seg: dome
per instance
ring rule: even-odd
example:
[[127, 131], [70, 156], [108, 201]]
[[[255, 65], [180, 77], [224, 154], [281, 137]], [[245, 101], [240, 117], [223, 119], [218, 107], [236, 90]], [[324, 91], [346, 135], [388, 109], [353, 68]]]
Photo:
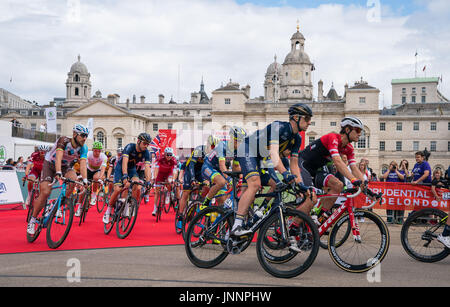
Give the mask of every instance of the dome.
[[280, 72], [280, 64], [276, 62], [277, 57], [275, 55], [274, 62], [268, 66], [266, 73], [268, 75], [272, 75], [278, 72]]
[[309, 57], [304, 51], [298, 49], [291, 51], [286, 57], [284, 63], [285, 64], [311, 64], [310, 58]]
[[87, 69], [86, 65], [81, 62], [80, 61], [80, 56], [78, 56], [78, 61], [71, 66], [70, 73], [74, 73], [77, 72], [83, 74], [89, 74]]
[[297, 32], [293, 34], [293, 37], [292, 35], [291, 40], [305, 40], [305, 38], [302, 33], [297, 30]]

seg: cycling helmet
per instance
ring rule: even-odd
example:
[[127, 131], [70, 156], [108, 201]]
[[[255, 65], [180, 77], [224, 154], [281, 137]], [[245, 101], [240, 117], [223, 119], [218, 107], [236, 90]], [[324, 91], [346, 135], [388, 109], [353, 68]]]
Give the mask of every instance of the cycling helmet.
[[165, 154], [168, 154], [166, 153], [173, 155], [173, 149], [170, 147], [166, 147], [164, 151]]
[[112, 153], [110, 151], [106, 151], [105, 154], [109, 159], [112, 155]]
[[73, 128], [73, 132], [76, 132], [78, 134], [89, 134], [89, 130], [86, 126], [79, 124], [75, 124], [75, 126]]
[[122, 147], [118, 147], [120, 148], [116, 148], [118, 149], [116, 150], [118, 154], [121, 153], [122, 153], [123, 149]]
[[197, 146], [194, 150], [193, 156], [198, 158], [202, 158], [203, 159], [205, 157], [206, 153], [206, 147], [203, 145], [199, 145], [201, 146]]
[[95, 141], [92, 146], [93, 151], [95, 149], [97, 149], [102, 150], [103, 148], [103, 144], [101, 142], [97, 141]]
[[357, 128], [363, 129], [363, 125], [362, 121], [355, 117], [345, 117], [341, 122], [341, 127], [343, 128], [347, 126], [349, 126]]
[[245, 130], [237, 126], [232, 126], [229, 131], [230, 138], [234, 139], [235, 140], [241, 141], [245, 138], [247, 134]]
[[48, 151], [50, 148], [50, 146], [46, 145], [40, 145], [37, 147], [38, 151]]
[[307, 105], [302, 103], [297, 103], [288, 108], [288, 112], [289, 116], [299, 115], [302, 116], [308, 116], [312, 117], [313, 115], [312, 109]]
[[212, 146], [217, 146], [220, 141], [220, 139], [212, 135], [210, 135], [209, 137], [208, 135], [207, 143]]
[[151, 136], [147, 133], [143, 132], [145, 133], [140, 133], [138, 137], [138, 140], [149, 143], [151, 142]]

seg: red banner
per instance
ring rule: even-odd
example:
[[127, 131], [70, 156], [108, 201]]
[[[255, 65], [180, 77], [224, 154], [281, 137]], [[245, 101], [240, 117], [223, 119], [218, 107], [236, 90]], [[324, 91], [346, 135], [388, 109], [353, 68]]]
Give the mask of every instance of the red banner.
[[[431, 186], [416, 185], [408, 183], [382, 182], [369, 182], [369, 188], [376, 193], [383, 193], [383, 198], [382, 205], [378, 204], [373, 207], [375, 209], [402, 210], [418, 210], [426, 208], [434, 208], [449, 212], [450, 200], [450, 191], [447, 189], [436, 189], [442, 200], [436, 201], [431, 190]], [[354, 200], [355, 207], [359, 207], [366, 206], [371, 203], [370, 199], [365, 195], [361, 194]]]
[[163, 152], [166, 147], [171, 147], [174, 151], [175, 156], [176, 154], [176, 130], [166, 129], [160, 129], [158, 134], [154, 139], [152, 142], [151, 146], [156, 153]]

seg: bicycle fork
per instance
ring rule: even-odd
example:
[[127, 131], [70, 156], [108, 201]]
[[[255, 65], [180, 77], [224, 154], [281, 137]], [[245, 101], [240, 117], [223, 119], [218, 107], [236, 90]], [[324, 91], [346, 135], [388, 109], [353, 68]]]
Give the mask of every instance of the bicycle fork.
[[353, 209], [350, 207], [349, 206], [348, 211], [350, 222], [352, 232], [355, 242], [360, 243], [361, 243], [361, 237], [360, 233], [359, 224], [355, 216]]

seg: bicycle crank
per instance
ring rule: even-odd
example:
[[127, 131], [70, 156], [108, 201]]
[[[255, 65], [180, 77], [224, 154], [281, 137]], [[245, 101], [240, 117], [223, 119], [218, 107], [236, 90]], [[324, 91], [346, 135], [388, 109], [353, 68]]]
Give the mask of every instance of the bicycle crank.
[[247, 242], [247, 238], [229, 238], [227, 241], [226, 245], [228, 253], [235, 255], [241, 253], [243, 245]]

